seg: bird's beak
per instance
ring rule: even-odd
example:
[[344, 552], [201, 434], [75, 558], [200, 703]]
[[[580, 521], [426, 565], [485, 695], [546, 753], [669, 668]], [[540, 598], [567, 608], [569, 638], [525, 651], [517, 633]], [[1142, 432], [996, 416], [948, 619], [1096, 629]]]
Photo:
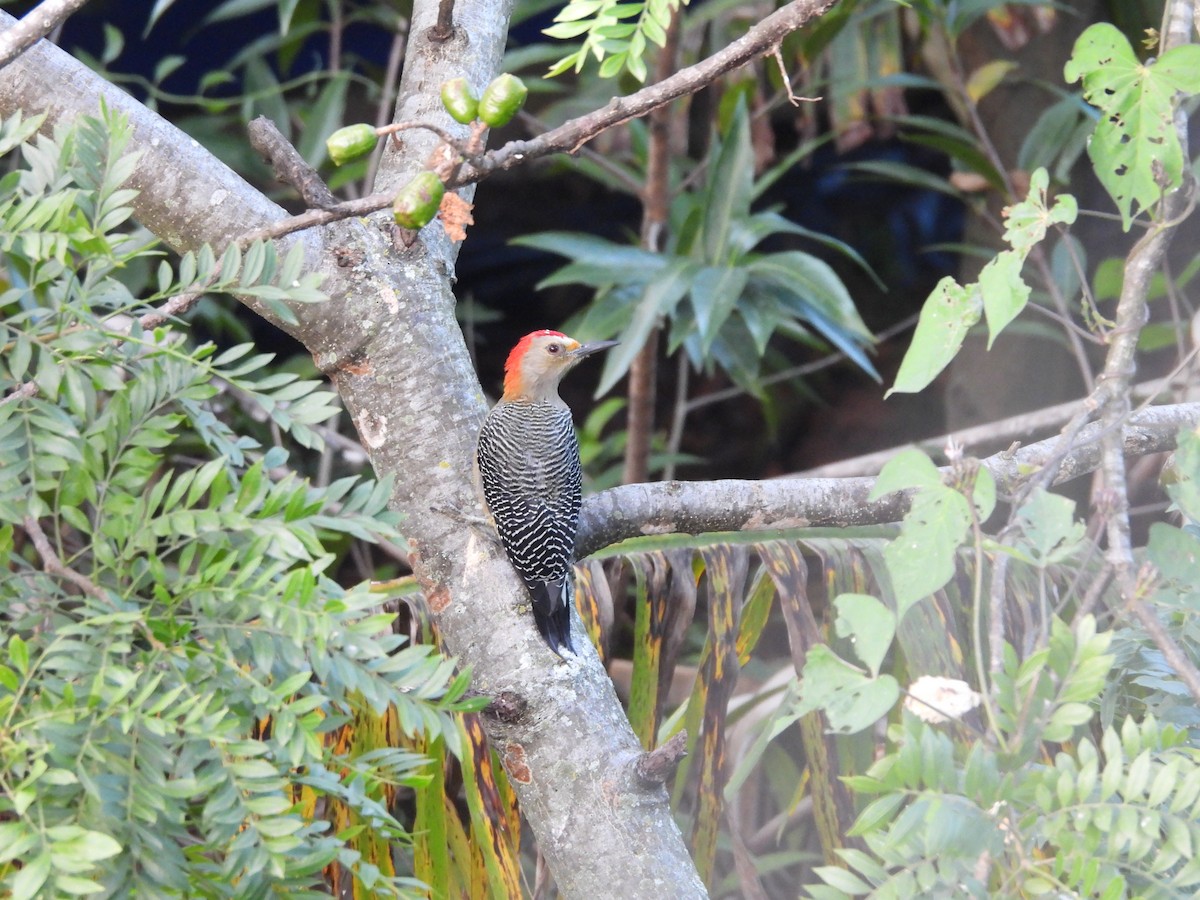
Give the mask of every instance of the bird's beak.
[[581, 345], [570, 353], [575, 360], [580, 360], [589, 356], [610, 348], [617, 345], [620, 341], [610, 340], [590, 342]]

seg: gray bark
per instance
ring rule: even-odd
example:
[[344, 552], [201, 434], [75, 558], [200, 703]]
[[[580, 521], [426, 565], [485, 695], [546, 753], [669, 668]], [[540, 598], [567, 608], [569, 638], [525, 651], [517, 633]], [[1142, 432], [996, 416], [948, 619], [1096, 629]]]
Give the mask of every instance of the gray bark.
[[[584, 499], [576, 552], [582, 557], [621, 540], [652, 534], [687, 533], [815, 527], [841, 527], [897, 522], [908, 512], [910, 496], [900, 491], [870, 501], [875, 476], [831, 478], [784, 478], [766, 481], [667, 482], [623, 485]], [[991, 472], [1001, 498], [1016, 493], [1020, 487], [1050, 465], [1056, 470], [1047, 483], [1060, 484], [1097, 470], [1102, 462], [1101, 441], [1105, 426], [1097, 422], [1083, 427], [1065, 454], [1060, 455], [1060, 440], [1056, 437], [984, 458], [980, 464]], [[1124, 454], [1131, 457], [1173, 449], [1180, 431], [1200, 424], [1200, 402], [1149, 407], [1131, 416], [1123, 429]]]
[[[396, 249], [387, 215], [321, 225], [285, 239], [303, 243], [310, 267], [324, 272], [328, 303], [297, 306], [298, 325], [286, 326], [252, 302], [250, 306], [302, 341], [339, 390], [378, 475], [395, 477], [393, 507], [402, 513], [415, 567], [448, 649], [472, 669], [475, 689], [492, 696], [507, 691], [524, 699], [528, 708], [516, 722], [487, 721], [490, 738], [502, 758], [532, 829], [564, 895], [574, 897], [699, 897], [705, 894], [668, 808], [666, 791], [637, 777], [642, 754], [600, 661], [582, 633], [575, 636], [580, 659], [558, 664], [533, 628], [526, 593], [489, 529], [466, 523], [481, 512], [471, 481], [473, 446], [486, 406], [455, 317], [451, 282], [456, 249], [435, 224], [407, 249]], [[97, 112], [100, 97], [134, 123], [133, 149], [143, 153], [134, 184], [136, 216], [168, 245], [183, 252], [207, 243], [219, 248], [240, 235], [278, 223], [286, 214], [188, 137], [57, 49], [42, 41], [0, 72], [0, 114], [47, 112], [47, 126]], [[637, 533], [891, 521], [903, 515], [907, 500], [899, 494], [870, 505], [866, 500], [874, 479], [795, 479], [778, 481], [626, 486], [585, 501], [581, 545], [586, 551]], [[509, 0], [479, 0], [456, 7], [457, 35], [447, 43], [430, 44], [425, 31], [435, 22], [437, 2], [417, 0], [397, 120], [421, 119], [462, 134], [441, 108], [436, 95], [442, 81], [462, 74], [478, 88], [495, 75], [504, 46]], [[1170, 446], [1177, 428], [1200, 421], [1200, 405], [1188, 404], [1144, 412], [1127, 430], [1127, 450], [1141, 452]], [[437, 141], [425, 131], [410, 131], [385, 155], [378, 188], [393, 188], [424, 166]], [[987, 461], [1001, 485], [1012, 484], [1049, 453], [1048, 446], [1034, 445]], [[1099, 453], [1084, 448], [1064, 460], [1059, 479], [1095, 468]], [[14, 20], [0, 12], [0, 32]]]
[[[642, 752], [601, 663], [583, 634], [574, 639], [582, 654], [571, 664], [558, 664], [532, 626], [526, 592], [489, 531], [465, 524], [461, 514], [481, 515], [471, 480], [474, 441], [485, 412], [484, 398], [455, 317], [451, 286], [455, 251], [436, 225], [423, 230], [411, 248], [396, 251], [389, 219], [348, 220], [301, 233], [310, 267], [324, 271], [329, 302], [295, 308], [300, 324], [285, 328], [305, 344], [342, 395], [378, 475], [396, 477], [392, 506], [404, 515], [403, 529], [413, 548], [412, 562], [436, 617], [447, 648], [472, 669], [474, 688], [489, 695], [508, 690], [527, 700], [526, 714], [516, 723], [489, 722], [489, 737], [501, 755], [533, 831], [564, 896], [699, 897], [706, 895], [669, 808], [664, 787], [645, 785], [635, 770]], [[98, 113], [100, 97], [129, 118], [134, 128], [133, 150], [143, 153], [134, 185], [141, 191], [134, 203], [136, 217], [176, 251], [223, 245], [245, 232], [282, 220], [284, 212], [177, 129], [43, 40], [0, 72], [0, 115], [47, 113], [47, 125]], [[459, 4], [455, 15], [461, 36], [444, 45], [429, 44], [424, 33], [435, 22], [437, 2], [417, 2], [399, 112], [457, 130], [436, 99], [440, 83], [459, 74], [480, 86], [495, 76], [503, 50], [510, 6], [505, 0]], [[385, 157], [381, 183], [395, 185], [423, 167], [435, 140], [414, 132]], [[15, 20], [0, 12], [0, 31]]]

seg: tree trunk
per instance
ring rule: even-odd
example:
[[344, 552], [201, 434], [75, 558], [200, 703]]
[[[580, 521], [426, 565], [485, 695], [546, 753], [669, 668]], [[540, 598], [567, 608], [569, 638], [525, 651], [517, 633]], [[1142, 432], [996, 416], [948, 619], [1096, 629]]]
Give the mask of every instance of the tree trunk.
[[[396, 479], [392, 502], [413, 549], [412, 560], [449, 651], [472, 670], [474, 688], [491, 696], [503, 690], [524, 698], [525, 710], [516, 722], [487, 717], [490, 740], [503, 760], [528, 820], [564, 896], [699, 897], [706, 895], [668, 806], [665, 788], [644, 786], [634, 767], [642, 753], [603, 667], [582, 632], [574, 638], [582, 656], [568, 664], [558, 663], [532, 627], [526, 592], [489, 530], [466, 522], [481, 513], [471, 481], [473, 446], [486, 406], [455, 316], [451, 283], [456, 250], [435, 221], [409, 248], [397, 249], [387, 214], [367, 220], [347, 220], [307, 231], [285, 242], [303, 241], [309, 268], [324, 272], [328, 302], [294, 308], [299, 324], [288, 326], [252, 301], [249, 305], [305, 344], [344, 400], [378, 476]], [[0, 73], [0, 115], [48, 113], [46, 126], [99, 112], [100, 99], [129, 117], [135, 129], [131, 149], [142, 153], [134, 186], [142, 192], [134, 202], [136, 217], [172, 248], [184, 252], [210, 242], [217, 250], [242, 233], [280, 221], [285, 213], [181, 132], [50, 44], [42, 41]], [[437, 1], [417, 0], [397, 117], [431, 122], [462, 136], [467, 132], [444, 112], [437, 97], [441, 82], [462, 74], [479, 89], [497, 74], [512, 4], [502, 0], [456, 5], [453, 38], [434, 43], [426, 32], [436, 22]], [[393, 188], [424, 167], [439, 139], [425, 131], [411, 131], [384, 155], [378, 185]], [[11, 27], [14, 19], [0, 12], [0, 29]]]

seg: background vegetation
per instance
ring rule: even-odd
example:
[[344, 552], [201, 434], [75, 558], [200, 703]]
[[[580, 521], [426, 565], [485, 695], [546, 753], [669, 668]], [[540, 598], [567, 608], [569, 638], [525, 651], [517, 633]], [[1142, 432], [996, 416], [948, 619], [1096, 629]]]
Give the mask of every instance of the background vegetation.
[[[584, 145], [484, 181], [457, 267], [458, 318], [488, 392], [515, 337], [537, 326], [623, 341], [599, 371], [571, 386], [591, 491], [666, 478], [760, 478], [837, 462], [808, 516], [783, 508], [736, 532], [677, 500], [674, 534], [608, 544], [584, 528], [579, 608], [643, 749], [682, 759], [668, 784], [672, 808], [700, 877], [712, 896], [1190, 896], [1200, 878], [1200, 761], [1195, 754], [1200, 414], [1185, 392], [1194, 363], [1191, 239], [1192, 186], [1186, 129], [1200, 61], [1182, 5], [913, 2], [842, 2], [764, 56]], [[289, 322], [304, 305], [330, 303], [302, 252], [260, 240], [173, 254], [133, 218], [128, 121], [101, 105], [91, 117], [46, 129], [35, 111], [3, 118], [0, 460], [0, 883], [13, 897], [167, 895], [517, 896], [551, 890], [513, 789], [523, 774], [486, 717], [517, 697], [469, 694], [470, 673], [435, 651], [440, 619], [409, 572], [418, 565], [389, 480], [370, 481], [355, 432], [304, 349], [230, 298]], [[342, 123], [391, 121], [410, 11], [376, 3], [230, 0], [197, 17], [181, 3], [90, 8], [63, 31], [62, 44], [298, 212], [295, 185], [280, 187], [243, 136], [247, 121], [265, 114], [341, 197], [368, 198], [383, 154], [335, 170], [325, 158], [324, 138]], [[504, 66], [531, 86], [529, 110], [490, 143], [538, 134], [687, 68], [765, 20], [773, 3], [518, 3]], [[247, 40], [226, 45], [232, 22]]]

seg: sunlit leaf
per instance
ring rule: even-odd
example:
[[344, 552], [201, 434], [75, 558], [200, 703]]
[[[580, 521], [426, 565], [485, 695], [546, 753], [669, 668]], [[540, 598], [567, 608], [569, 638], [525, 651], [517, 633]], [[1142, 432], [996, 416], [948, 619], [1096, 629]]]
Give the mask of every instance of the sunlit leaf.
[[1194, 74], [1200, 70], [1200, 46], [1189, 44], [1172, 48], [1150, 66], [1138, 60], [1125, 35], [1111, 23], [1095, 23], [1080, 35], [1063, 73], [1068, 83], [1082, 79], [1085, 99], [1102, 110], [1088, 149], [1098, 177], [1118, 207], [1126, 231], [1139, 211], [1151, 209], [1161, 197], [1180, 186], [1184, 159], [1173, 117], [1177, 93], [1191, 94], [1200, 91], [1200, 84]]

